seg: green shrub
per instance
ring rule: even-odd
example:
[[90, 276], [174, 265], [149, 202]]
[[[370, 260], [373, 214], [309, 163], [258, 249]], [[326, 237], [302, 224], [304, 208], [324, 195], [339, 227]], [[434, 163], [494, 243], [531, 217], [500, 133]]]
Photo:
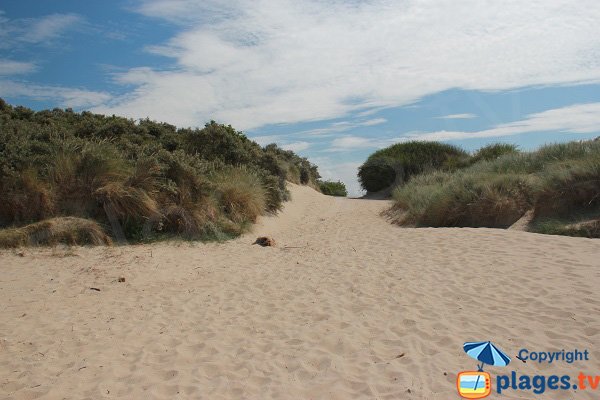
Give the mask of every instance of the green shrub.
[[261, 147], [247, 138], [242, 132], [237, 131], [230, 126], [227, 126], [211, 121], [203, 129], [186, 132], [184, 136], [184, 144], [186, 151], [192, 154], [196, 154], [203, 159], [211, 161], [219, 160], [227, 164], [233, 165], [252, 164], [255, 160], [259, 159], [262, 151]]
[[333, 181], [318, 181], [319, 188], [323, 194], [333, 196], [347, 197], [347, 191], [344, 183], [340, 181], [335, 182]]
[[396, 176], [396, 171], [394, 167], [394, 160], [386, 157], [380, 157], [376, 158], [370, 158], [358, 168], [358, 179], [361, 187], [369, 192], [376, 192], [387, 188], [394, 183]]
[[390, 187], [393, 183], [401, 184], [410, 180], [410, 178], [423, 172], [440, 169], [452, 170], [463, 164], [468, 158], [468, 154], [463, 150], [455, 146], [437, 142], [410, 141], [412, 142], [399, 143], [373, 153], [359, 168], [358, 175], [359, 181], [362, 187], [369, 192], [375, 192]]

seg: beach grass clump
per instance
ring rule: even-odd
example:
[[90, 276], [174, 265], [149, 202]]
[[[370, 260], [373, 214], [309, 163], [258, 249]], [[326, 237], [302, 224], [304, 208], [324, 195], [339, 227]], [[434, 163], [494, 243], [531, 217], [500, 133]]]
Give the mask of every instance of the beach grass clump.
[[23, 223], [45, 219], [54, 214], [55, 208], [55, 198], [50, 186], [45, 182], [39, 178], [38, 173], [34, 168], [28, 167], [18, 174], [12, 174], [4, 177], [0, 182], [0, 220], [8, 220]]
[[535, 217], [561, 217], [580, 212], [587, 212], [600, 209], [600, 151], [597, 152], [583, 156], [578, 159], [562, 161], [551, 164], [540, 173], [541, 183], [535, 207]]
[[477, 150], [469, 160], [470, 164], [473, 164], [482, 161], [491, 161], [496, 159], [507, 154], [515, 154], [519, 152], [517, 145], [508, 143], [494, 143], [485, 146]]
[[16, 228], [11, 228], [0, 230], [0, 247], [7, 248], [12, 248], [28, 246], [48, 246], [60, 244], [73, 245], [110, 245], [112, 242], [111, 238], [105, 233], [103, 228], [96, 222], [91, 220], [73, 217], [57, 217]]
[[219, 172], [215, 177], [216, 187], [216, 192], [223, 212], [232, 221], [240, 223], [255, 222], [258, 217], [266, 212], [267, 204], [267, 196], [266, 191], [258, 174], [243, 168], [237, 167], [231, 167]]
[[13, 107], [0, 99], [0, 227], [7, 242], [30, 243], [29, 239], [22, 239], [25, 227], [43, 221], [70, 217], [93, 221], [104, 228], [111, 238], [121, 243], [154, 240], [175, 236], [195, 240], [223, 240], [243, 233], [261, 214], [277, 212], [289, 197], [286, 182], [291, 181], [316, 187], [319, 176], [317, 168], [306, 159], [272, 144], [263, 148], [232, 127], [211, 121], [202, 128], [177, 128], [170, 124], [144, 120], [136, 121], [119, 117], [57, 109], [36, 112], [21, 106]]
[[398, 222], [419, 226], [447, 227], [452, 226], [493, 227], [508, 227], [522, 216], [531, 206], [530, 191], [533, 183], [526, 175], [514, 174], [493, 174], [482, 172], [458, 171], [454, 173], [438, 172], [416, 177], [404, 186], [397, 188], [393, 194], [395, 202], [393, 209], [399, 211], [403, 218]]
[[533, 210], [535, 231], [544, 232], [563, 232], [560, 234], [597, 235], [593, 224], [591, 228], [573, 224], [582, 214], [595, 216], [600, 213], [600, 142], [588, 141], [545, 146], [533, 152], [521, 153], [511, 151], [490, 160], [484, 159], [468, 167], [451, 172], [435, 171], [416, 176], [407, 183], [397, 188], [393, 193], [394, 204], [387, 214], [396, 222], [404, 225], [442, 227], [488, 227], [505, 228], [510, 226], [529, 210]]

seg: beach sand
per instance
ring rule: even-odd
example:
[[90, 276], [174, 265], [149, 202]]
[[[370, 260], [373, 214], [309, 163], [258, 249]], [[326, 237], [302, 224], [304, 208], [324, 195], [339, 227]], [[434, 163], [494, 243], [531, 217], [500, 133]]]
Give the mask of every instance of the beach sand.
[[[325, 197], [309, 188], [290, 185], [293, 199], [278, 216], [262, 218], [251, 233], [233, 241], [207, 244], [179, 242], [117, 247], [26, 249], [22, 255], [8, 249], [0, 252], [0, 399], [272, 399], [457, 399], [455, 381], [458, 371], [476, 369], [477, 362], [463, 353], [462, 342], [491, 340], [514, 359], [508, 367], [485, 367], [492, 374], [563, 375], [600, 374], [600, 240], [540, 235], [525, 232], [490, 229], [407, 229], [390, 224], [378, 214], [390, 204], [385, 201]], [[522, 347], [532, 351], [589, 350], [589, 362], [541, 364], [513, 358]], [[544, 399], [599, 399], [599, 391], [545, 391]], [[501, 396], [508, 399], [538, 398], [530, 391], [506, 390]], [[278, 247], [266, 248], [250, 244], [260, 235], [273, 236]]]

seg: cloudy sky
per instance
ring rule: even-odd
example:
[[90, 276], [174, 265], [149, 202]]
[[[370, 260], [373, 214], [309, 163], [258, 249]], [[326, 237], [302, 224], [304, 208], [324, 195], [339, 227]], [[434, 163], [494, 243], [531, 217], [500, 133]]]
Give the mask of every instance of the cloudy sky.
[[600, 3], [596, 0], [489, 1], [483, 0], [182, 0], [60, 1], [11, 0], [0, 3], [0, 96], [12, 103], [39, 109], [58, 106], [137, 118], [148, 117], [182, 126], [201, 126], [211, 119], [231, 124], [262, 144], [275, 142], [315, 161], [326, 178], [341, 179], [357, 194], [356, 167], [374, 150], [401, 141], [413, 139], [446, 141], [472, 150], [491, 142], [512, 142], [527, 150], [545, 143], [591, 138], [600, 135]]

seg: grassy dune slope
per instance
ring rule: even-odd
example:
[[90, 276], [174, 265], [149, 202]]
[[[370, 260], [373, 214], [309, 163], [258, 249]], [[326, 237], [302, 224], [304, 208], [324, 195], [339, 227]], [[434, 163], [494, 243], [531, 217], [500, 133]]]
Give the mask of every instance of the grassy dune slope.
[[533, 210], [533, 220], [528, 229], [538, 232], [593, 237], [599, 237], [598, 222], [600, 215], [600, 141], [586, 141], [551, 145], [545, 146], [533, 152], [508, 152], [495, 158], [474, 162], [471, 166], [453, 171], [432, 171], [416, 176], [404, 185], [398, 187], [393, 193], [394, 205], [388, 213], [396, 222], [405, 225], [440, 227], [493, 227], [506, 228], [513, 224], [529, 210]]
[[[274, 143], [263, 148], [232, 127], [210, 121], [203, 129], [177, 128], [171, 125], [147, 120], [134, 121], [129, 119], [58, 109], [35, 112], [23, 107], [12, 107], [0, 98], [0, 227], [13, 229], [0, 234], [0, 246], [13, 246], [17, 244], [43, 244], [24, 232], [37, 231], [41, 220], [55, 226], [60, 217], [62, 232], [49, 241], [88, 243], [87, 237], [99, 230], [118, 242], [152, 240], [167, 236], [176, 236], [195, 239], [223, 239], [239, 235], [262, 214], [278, 211], [289, 197], [285, 181], [316, 187], [319, 176], [316, 166], [290, 151], [281, 150]], [[66, 216], [89, 222], [65, 224]], [[77, 232], [83, 226], [89, 227], [87, 236]]]

